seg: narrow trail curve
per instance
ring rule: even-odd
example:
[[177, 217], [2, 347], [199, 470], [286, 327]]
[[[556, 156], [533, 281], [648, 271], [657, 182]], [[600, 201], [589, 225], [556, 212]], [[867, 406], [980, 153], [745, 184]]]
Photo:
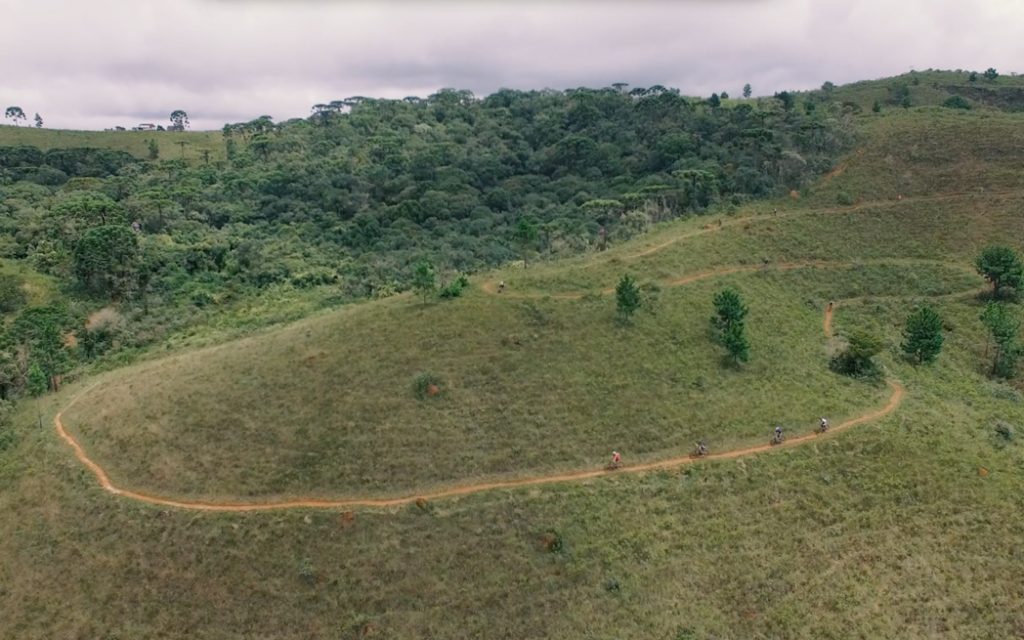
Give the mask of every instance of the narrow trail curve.
[[319, 499], [315, 498], [273, 501], [210, 502], [173, 499], [121, 488], [114, 485], [103, 468], [91, 459], [74, 437], [67, 432], [62, 421], [63, 410], [54, 417], [57, 432], [72, 448], [79, 461], [92, 472], [103, 489], [112, 494], [154, 505], [192, 510], [222, 512], [240, 512], [311, 508], [395, 507], [423, 501], [462, 496], [494, 490], [573, 482], [605, 476], [627, 474], [669, 469], [701, 461], [733, 459], [774, 450], [791, 448], [867, 422], [873, 421], [892, 413], [901, 403], [905, 393], [903, 385], [894, 379], [887, 382], [892, 392], [885, 405], [833, 426], [826, 434], [811, 432], [801, 436], [790, 438], [778, 445], [767, 444], [721, 452], [698, 458], [691, 455], [679, 456], [661, 460], [622, 466], [617, 469], [600, 468], [549, 475], [527, 477], [509, 480], [452, 486], [438, 491], [388, 498]]
[[[88, 387], [77, 395], [54, 416], [54, 423], [57, 433], [72, 449], [76, 457], [96, 478], [103, 489], [112, 494], [153, 505], [200, 511], [239, 512], [311, 508], [333, 509], [363, 507], [383, 508], [400, 506], [418, 502], [462, 496], [495, 490], [573, 482], [606, 476], [670, 469], [695, 462], [732, 459], [753, 455], [776, 449], [788, 449], [885, 416], [895, 411], [902, 401], [906, 390], [899, 381], [891, 379], [887, 383], [892, 392], [884, 406], [871, 410], [832, 427], [827, 434], [809, 433], [788, 439], [780, 445], [765, 444], [716, 453], [699, 458], [687, 455], [623, 466], [613, 470], [604, 468], [579, 470], [556, 474], [532, 476], [507, 480], [450, 486], [435, 491], [388, 498], [360, 498], [338, 499], [304, 498], [291, 500], [249, 501], [205, 501], [176, 499], [122, 488], [115, 485], [103, 467], [90, 458], [80, 443], [65, 428], [62, 415], [81, 398], [98, 385]], [[716, 276], [765, 269], [761, 266], [740, 265], [695, 273], [671, 281], [672, 285], [679, 286]], [[826, 338], [832, 338], [832, 317], [837, 300], [826, 306], [823, 317], [823, 331]], [[773, 265], [777, 269], [792, 269], [816, 266], [844, 266], [849, 263], [812, 262]], [[563, 297], [578, 297], [583, 294], [568, 294]]]

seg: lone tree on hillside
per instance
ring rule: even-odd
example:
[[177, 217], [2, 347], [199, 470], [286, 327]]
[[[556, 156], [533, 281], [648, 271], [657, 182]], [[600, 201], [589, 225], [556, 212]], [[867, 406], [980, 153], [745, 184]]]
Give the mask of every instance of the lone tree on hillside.
[[713, 300], [715, 315], [710, 319], [719, 342], [727, 351], [731, 360], [736, 364], [749, 361], [749, 342], [745, 334], [745, 318], [749, 310], [744, 304], [738, 291], [732, 288], [726, 288], [716, 294]]
[[522, 217], [518, 222], [514, 231], [514, 239], [519, 246], [523, 262], [525, 268], [527, 264], [528, 250], [535, 246], [539, 236], [539, 232], [537, 224], [533, 218], [527, 217]]
[[831, 368], [838, 373], [860, 377], [875, 377], [878, 373], [878, 365], [872, 358], [882, 350], [883, 344], [881, 338], [862, 330], [855, 330], [847, 336], [848, 345], [845, 350], [834, 356], [830, 364]]
[[429, 261], [423, 260], [417, 264], [413, 275], [412, 286], [415, 291], [421, 296], [425, 305], [427, 298], [437, 289], [437, 280], [436, 271], [433, 265]]
[[974, 263], [978, 271], [993, 285], [992, 294], [994, 298], [1000, 297], [1007, 288], [1015, 290], [1019, 290], [1024, 279], [1024, 267], [1019, 256], [1010, 247], [991, 245], [983, 250]]
[[19, 124], [19, 120], [25, 120], [26, 118], [25, 114], [21, 107], [17, 106], [8, 106], [5, 111], [5, 118], [13, 121], [17, 127]]
[[620, 280], [616, 288], [616, 301], [619, 318], [624, 321], [629, 321], [630, 317], [641, 307], [641, 299], [640, 290], [634, 278], [628, 275], [623, 275]]
[[1017, 337], [1020, 326], [1020, 320], [1014, 317], [1011, 310], [1007, 305], [990, 301], [981, 315], [982, 322], [988, 329], [991, 337], [991, 341], [995, 343], [996, 347], [991, 370], [992, 375], [1004, 378], [1012, 378], [1016, 372], [1017, 361], [1022, 351], [1017, 342]]
[[999, 75], [995, 68], [990, 67], [983, 74], [986, 80], [993, 81], [997, 79]]
[[43, 126], [43, 120], [39, 113], [38, 112], [34, 114], [34, 119], [35, 127], [38, 128], [42, 128]]
[[183, 131], [190, 125], [187, 113], [184, 111], [179, 109], [173, 111], [170, 115], [169, 119], [172, 123], [171, 130]]
[[752, 93], [751, 84], [747, 83], [743, 86], [742, 93], [743, 98], [750, 98]]
[[940, 317], [931, 307], [922, 307], [908, 317], [904, 331], [904, 341], [900, 346], [908, 359], [918, 363], [929, 363], [935, 360], [941, 351], [944, 339], [942, 333], [942, 322]]

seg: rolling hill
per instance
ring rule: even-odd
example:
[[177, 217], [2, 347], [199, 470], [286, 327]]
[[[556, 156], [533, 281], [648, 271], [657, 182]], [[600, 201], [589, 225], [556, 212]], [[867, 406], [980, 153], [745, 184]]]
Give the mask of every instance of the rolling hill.
[[[1020, 380], [990, 380], [980, 280], [971, 263], [984, 246], [997, 242], [1024, 250], [1024, 116], [994, 109], [953, 110], [929, 106], [860, 115], [857, 144], [829, 173], [793, 195], [656, 225], [650, 233], [572, 258], [473, 273], [467, 293], [450, 301], [401, 295], [354, 304], [202, 349], [185, 350], [90, 376], [22, 408], [14, 442], [0, 457], [0, 620], [15, 637], [357, 638], [362, 637], [527, 638], [667, 638], [1016, 637], [1024, 627], [1020, 507], [1024, 402]], [[58, 413], [67, 432], [119, 488], [185, 502], [264, 504], [275, 501], [410, 498], [403, 505], [313, 507], [230, 513], [173, 507], [108, 493], [50, 425]], [[726, 285], [738, 289], [749, 307], [750, 363], [731, 367], [710, 334], [713, 294]], [[943, 317], [946, 346], [935, 364], [915, 367], [898, 356], [904, 318], [921, 303], [933, 306]], [[829, 359], [856, 328], [882, 337], [882, 377], [864, 381], [830, 372]], [[866, 419], [837, 433], [750, 455], [658, 466], [685, 457], [700, 438], [716, 453], [763, 446], [776, 423], [792, 437], [808, 434], [822, 414], [837, 424]], [[646, 307], [629, 323], [616, 322], [613, 288], [624, 273], [644, 284]], [[653, 469], [635, 473], [600, 473], [612, 449]], [[511, 489], [486, 485], [577, 473], [587, 476]], [[437, 396], [418, 397], [414, 381], [427, 372], [439, 387]], [[464, 485], [481, 488], [460, 496], [432, 496]]]

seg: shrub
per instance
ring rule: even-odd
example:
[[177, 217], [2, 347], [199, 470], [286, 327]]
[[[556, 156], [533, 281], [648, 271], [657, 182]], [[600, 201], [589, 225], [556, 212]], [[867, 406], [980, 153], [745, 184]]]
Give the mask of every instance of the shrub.
[[842, 191], [837, 194], [837, 202], [839, 205], [846, 206], [853, 205], [855, 201], [852, 195], [844, 191]]
[[968, 110], [971, 109], [971, 105], [964, 97], [957, 95], [952, 95], [943, 102], [943, 106], [947, 108]]
[[449, 299], [459, 297], [465, 289], [469, 287], [469, 282], [467, 276], [463, 274], [440, 289], [439, 294], [441, 298]]
[[996, 436], [1003, 445], [1011, 443], [1015, 437], [1015, 430], [1011, 424], [1001, 421], [1000, 421], [995, 424], [994, 431]]
[[426, 398], [440, 395], [442, 391], [442, 379], [438, 376], [429, 372], [422, 372], [415, 376], [413, 383], [413, 390], [416, 396], [421, 400]]
[[640, 290], [635, 280], [630, 275], [623, 275], [620, 280], [616, 288], [616, 298], [617, 310], [620, 318], [625, 321], [629, 319], [641, 305], [641, 299]]
[[830, 363], [830, 367], [836, 372], [847, 375], [866, 378], [877, 377], [880, 373], [878, 366], [873, 357], [881, 351], [883, 346], [882, 340], [874, 335], [862, 330], [858, 330], [851, 333], [847, 338], [848, 343], [845, 350], [835, 355]]

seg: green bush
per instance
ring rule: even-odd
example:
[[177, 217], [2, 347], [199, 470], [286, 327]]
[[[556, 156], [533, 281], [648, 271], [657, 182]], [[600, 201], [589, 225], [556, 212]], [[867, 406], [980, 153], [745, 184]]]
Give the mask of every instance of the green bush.
[[830, 363], [830, 367], [835, 371], [841, 374], [864, 378], [876, 378], [881, 375], [877, 364], [873, 358], [883, 349], [883, 342], [879, 337], [862, 330], [852, 331], [847, 338], [848, 344], [845, 350], [835, 355]]
[[442, 378], [430, 372], [421, 372], [415, 376], [412, 387], [415, 395], [421, 400], [430, 397], [439, 396], [442, 392]]
[[455, 298], [461, 296], [462, 292], [469, 286], [468, 278], [464, 275], [460, 275], [460, 276], [440, 289], [439, 296], [446, 299]]
[[943, 106], [947, 108], [968, 110], [971, 109], [971, 105], [964, 97], [957, 95], [952, 95], [943, 102]]
[[853, 205], [855, 201], [852, 195], [844, 191], [842, 191], [837, 194], [837, 202], [839, 205], [846, 206]]

